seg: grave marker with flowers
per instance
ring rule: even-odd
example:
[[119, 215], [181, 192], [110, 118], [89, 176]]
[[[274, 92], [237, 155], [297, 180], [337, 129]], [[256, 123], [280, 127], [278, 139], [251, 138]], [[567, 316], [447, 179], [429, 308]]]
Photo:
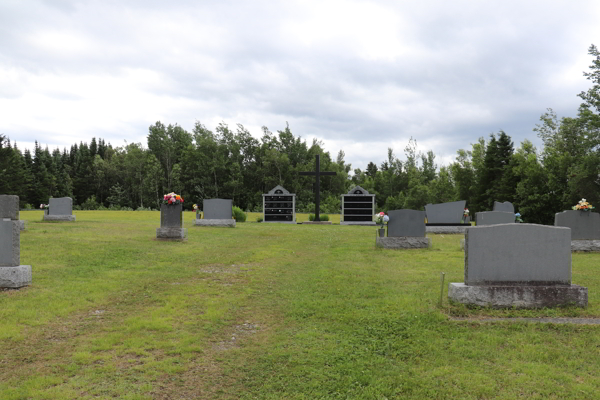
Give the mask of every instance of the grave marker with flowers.
[[194, 222], [194, 226], [232, 227], [236, 227], [236, 221], [233, 217], [233, 203], [232, 199], [203, 199], [203, 219], [196, 218]]
[[183, 229], [183, 210], [182, 210], [184, 199], [179, 195], [173, 192], [163, 196], [161, 207], [161, 224], [160, 228], [157, 228], [156, 235], [157, 239], [178, 240], [184, 240], [187, 236], [187, 229]]
[[376, 246], [389, 249], [406, 249], [427, 248], [431, 247], [431, 239], [426, 236], [426, 227], [425, 223], [426, 213], [423, 211], [405, 209], [403, 210], [390, 210], [387, 215], [383, 215], [382, 219], [387, 217], [388, 233], [387, 237], [376, 237]]
[[567, 227], [571, 229], [571, 247], [572, 251], [579, 251], [596, 252], [600, 251], [600, 214], [592, 211], [596, 208], [585, 199], [581, 199], [572, 209], [555, 214], [555, 226]]
[[49, 204], [47, 205], [42, 204], [41, 207], [45, 210], [43, 218], [44, 221], [76, 221], [76, 216], [72, 214], [73, 202], [72, 198], [68, 197], [63, 197], [61, 198], [49, 198]]

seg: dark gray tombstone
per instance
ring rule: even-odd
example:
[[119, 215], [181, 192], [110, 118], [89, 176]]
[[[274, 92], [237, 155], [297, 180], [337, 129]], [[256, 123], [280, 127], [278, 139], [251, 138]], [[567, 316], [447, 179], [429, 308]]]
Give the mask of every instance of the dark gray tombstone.
[[499, 202], [495, 201], [493, 207], [493, 211], [509, 212], [513, 214], [514, 215], [515, 214], [514, 207], [512, 203], [507, 201], [505, 202]]
[[402, 210], [392, 210], [388, 212], [389, 219], [388, 224], [388, 237], [404, 237], [408, 236], [413, 237], [425, 237], [426, 231], [426, 227], [425, 223], [426, 213], [423, 211], [404, 209]]
[[590, 211], [568, 210], [555, 214], [555, 226], [567, 227], [571, 229], [571, 240], [600, 240], [600, 214]]
[[422, 211], [403, 209], [405, 210], [392, 210], [388, 212], [389, 219], [388, 224], [388, 237], [376, 237], [376, 245], [388, 249], [408, 249], [427, 248], [431, 247], [431, 240], [425, 236], [426, 230], [425, 220], [426, 212]]
[[3, 217], [0, 220], [0, 288], [19, 288], [31, 284], [32, 277], [31, 266], [27, 265], [20, 265], [20, 238], [19, 203], [19, 196], [3, 195], [0, 198], [0, 212]]
[[449, 287], [449, 298], [454, 301], [481, 306], [533, 308], [559, 306], [573, 303], [585, 307], [587, 303], [587, 288], [571, 284], [571, 232], [569, 228], [529, 224], [509, 224], [471, 227], [466, 229], [465, 240], [465, 283], [451, 283]]
[[511, 223], [515, 223], [515, 214], [511, 212], [493, 211], [488, 211], [486, 212], [479, 212], [475, 214], [476, 225], [478, 226], [493, 225]]
[[425, 207], [427, 218], [427, 225], [436, 224], [461, 225], [466, 204], [465, 200], [436, 204], [427, 204]]
[[161, 226], [156, 231], [156, 238], [162, 240], [186, 240], [187, 234], [187, 229], [183, 228], [183, 219], [182, 204], [161, 204]]
[[204, 219], [232, 219], [232, 199], [204, 199], [203, 202], [203, 209]]
[[48, 213], [44, 215], [44, 220], [63, 221], [75, 221], [76, 217], [72, 213], [72, 198], [68, 197], [61, 198], [49, 198], [49, 204]]
[[237, 222], [233, 219], [232, 206], [233, 206], [232, 199], [205, 199], [203, 202], [203, 219], [196, 219], [193, 223], [197, 226], [231, 227], [235, 227]]

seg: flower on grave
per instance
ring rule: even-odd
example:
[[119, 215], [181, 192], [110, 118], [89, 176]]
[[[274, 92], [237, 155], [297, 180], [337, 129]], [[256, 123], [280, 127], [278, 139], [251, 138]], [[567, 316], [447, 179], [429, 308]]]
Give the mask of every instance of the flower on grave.
[[389, 221], [389, 216], [384, 213], [385, 212], [381, 212], [378, 214], [376, 214], [375, 219], [376, 224], [381, 225], [381, 228], [383, 228], [384, 224], [385, 223]]
[[199, 205], [195, 204], [194, 203], [193, 208], [196, 212], [198, 210], [198, 206]]
[[463, 217], [467, 217], [469, 216], [469, 212], [468, 208], [465, 208], [463, 212]]
[[523, 221], [521, 217], [521, 214], [519, 213], [515, 213], [515, 222], [519, 222], [522, 223]]
[[163, 196], [163, 204], [172, 205], [181, 204], [185, 201], [184, 200], [181, 196], [173, 192], [170, 193]]
[[593, 210], [595, 207], [591, 204], [587, 202], [585, 198], [582, 198], [576, 205], [572, 207], [573, 210], [588, 211]]
[[40, 209], [48, 209], [49, 207], [49, 205], [47, 204], [42, 204], [44, 203], [40, 204]]

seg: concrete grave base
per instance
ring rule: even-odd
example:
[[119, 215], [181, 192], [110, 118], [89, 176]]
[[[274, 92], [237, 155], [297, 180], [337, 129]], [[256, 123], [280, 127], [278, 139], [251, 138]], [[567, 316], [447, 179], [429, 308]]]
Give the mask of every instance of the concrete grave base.
[[302, 224], [306, 224], [323, 225], [330, 225], [333, 223], [330, 221], [306, 221], [301, 223]]
[[193, 222], [195, 226], [200, 226], [223, 227], [229, 227], [234, 228], [236, 225], [236, 220], [234, 219], [197, 219]]
[[470, 225], [468, 226], [426, 226], [426, 233], [443, 234], [464, 234], [466, 230], [466, 228], [470, 227]]
[[24, 220], [20, 220], [18, 221], [21, 232], [22, 231], [26, 229], [26, 221]]
[[262, 223], [278, 223], [293, 224], [297, 224], [297, 222], [295, 221], [267, 221], [263, 220]]
[[575, 285], [533, 286], [523, 286], [479, 285], [475, 286], [462, 283], [449, 283], [448, 296], [450, 300], [459, 303], [480, 306], [487, 306], [497, 308], [535, 308], [564, 306], [573, 304], [582, 307], [586, 307], [588, 303], [588, 288]]
[[21, 265], [13, 267], [0, 267], [0, 288], [18, 288], [30, 285], [32, 282], [32, 271], [31, 266], [27, 265]]
[[157, 239], [175, 239], [179, 240], [186, 239], [187, 235], [187, 229], [183, 228], [175, 228], [169, 227], [171, 228], [157, 228], [156, 235]]
[[73, 215], [49, 215], [45, 214], [43, 218], [44, 221], [75, 221], [77, 216]]
[[341, 220], [340, 225], [354, 225], [373, 226], [377, 224], [373, 221], [342, 221]]
[[390, 249], [404, 249], [427, 248], [431, 248], [431, 238], [425, 237], [410, 237], [406, 236], [404, 237], [376, 237], [376, 245], [383, 248]]
[[578, 251], [583, 252], [600, 252], [600, 240], [571, 240], [571, 251], [574, 252]]

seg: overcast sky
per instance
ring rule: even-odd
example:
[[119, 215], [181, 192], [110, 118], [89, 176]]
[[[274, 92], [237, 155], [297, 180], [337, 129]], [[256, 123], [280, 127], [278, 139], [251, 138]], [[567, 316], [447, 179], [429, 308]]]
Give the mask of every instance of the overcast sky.
[[369, 161], [379, 164], [386, 158], [388, 146], [401, 158], [410, 137], [417, 139], [419, 151], [433, 150], [439, 165], [449, 165], [459, 148], [468, 148], [480, 137], [504, 130], [518, 146], [525, 138], [542, 147], [533, 129], [546, 108], [552, 108], [561, 116], [575, 116], [581, 100], [576, 94], [592, 86], [583, 75], [593, 60], [586, 52], [592, 43], [600, 46], [600, 1], [540, 1], [328, 1], [160, 1], [148, 0], [50, 1], [0, 0], [0, 132], [19, 144], [20, 149], [31, 148], [35, 139], [43, 146], [64, 148], [96, 136], [116, 146], [139, 141], [146, 147], [148, 127], [156, 122], [179, 125], [190, 132], [197, 120], [213, 131], [220, 122], [243, 125], [258, 139], [263, 125], [274, 133], [289, 124], [292, 132], [310, 143], [316, 136], [335, 159], [340, 148], [354, 168], [364, 168]]

